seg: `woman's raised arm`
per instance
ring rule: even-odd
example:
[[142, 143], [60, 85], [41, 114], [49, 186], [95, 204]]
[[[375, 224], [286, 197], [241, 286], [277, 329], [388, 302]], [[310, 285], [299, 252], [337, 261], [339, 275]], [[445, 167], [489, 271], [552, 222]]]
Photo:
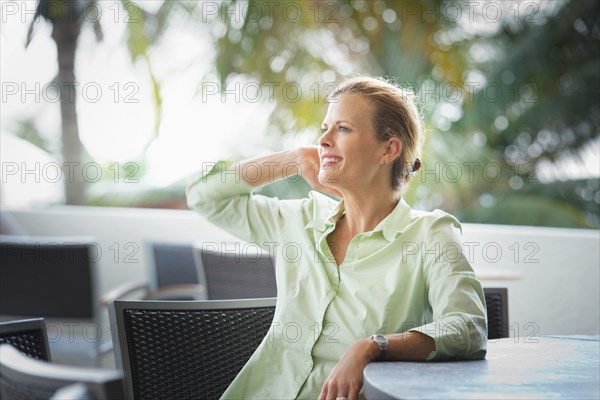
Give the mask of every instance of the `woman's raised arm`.
[[299, 205], [303, 200], [293, 200], [281, 201], [275, 198], [257, 195], [250, 195], [256, 188], [292, 175], [301, 175], [315, 189], [339, 197], [339, 192], [319, 184], [317, 177], [320, 163], [317, 146], [307, 146], [232, 163], [223, 162], [211, 163], [209, 169], [186, 188], [188, 206], [201, 214], [216, 225], [247, 241], [257, 241], [261, 243], [275, 240], [280, 236], [278, 232], [290, 215], [297, 213]]
[[303, 146], [294, 149], [279, 152], [260, 157], [245, 160], [235, 163], [232, 167], [242, 179], [252, 186], [258, 187], [296, 174], [301, 175], [312, 188], [319, 191], [341, 198], [340, 192], [335, 189], [322, 185], [318, 180], [318, 175], [320, 167], [320, 160], [317, 146]]

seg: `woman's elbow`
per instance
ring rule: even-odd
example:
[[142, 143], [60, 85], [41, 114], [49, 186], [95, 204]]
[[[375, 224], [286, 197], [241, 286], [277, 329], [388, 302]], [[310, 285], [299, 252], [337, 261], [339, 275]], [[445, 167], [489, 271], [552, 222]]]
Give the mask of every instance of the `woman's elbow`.
[[487, 321], [485, 317], [476, 317], [466, 318], [454, 318], [441, 327], [442, 331], [440, 336], [436, 338], [436, 356], [434, 359], [440, 360], [445, 359], [481, 359], [486, 356], [487, 348]]

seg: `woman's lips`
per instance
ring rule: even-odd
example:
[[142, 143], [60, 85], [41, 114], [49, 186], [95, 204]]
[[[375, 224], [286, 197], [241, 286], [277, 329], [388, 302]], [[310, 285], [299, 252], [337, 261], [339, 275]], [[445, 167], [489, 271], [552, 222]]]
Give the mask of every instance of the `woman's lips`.
[[321, 159], [321, 165], [322, 167], [327, 166], [334, 166], [338, 164], [342, 159], [340, 157], [334, 156], [323, 156]]

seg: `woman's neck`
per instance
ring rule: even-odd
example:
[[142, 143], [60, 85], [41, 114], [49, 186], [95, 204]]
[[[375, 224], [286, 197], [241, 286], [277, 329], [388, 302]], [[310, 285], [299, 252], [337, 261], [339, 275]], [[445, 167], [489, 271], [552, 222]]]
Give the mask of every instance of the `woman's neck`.
[[398, 203], [399, 197], [395, 192], [391, 191], [376, 197], [374, 194], [378, 192], [354, 193], [345, 193], [344, 198], [345, 214], [343, 222], [348, 230], [353, 236], [360, 233], [371, 231], [386, 217], [392, 212]]

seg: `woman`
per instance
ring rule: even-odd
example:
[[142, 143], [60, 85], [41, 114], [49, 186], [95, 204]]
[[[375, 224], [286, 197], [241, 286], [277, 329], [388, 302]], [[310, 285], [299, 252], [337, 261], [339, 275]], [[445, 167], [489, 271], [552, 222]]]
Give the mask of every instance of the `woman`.
[[[224, 398], [283, 398], [356, 399], [362, 387], [363, 368], [375, 360], [432, 360], [455, 358], [483, 358], [486, 352], [487, 326], [483, 292], [463, 251], [459, 223], [451, 216], [441, 211], [421, 212], [412, 210], [400, 196], [418, 166], [422, 129], [417, 110], [409, 93], [381, 80], [363, 77], [346, 81], [331, 95], [318, 146], [299, 148], [229, 165], [222, 162], [187, 188], [188, 204], [214, 223], [245, 240], [256, 243], [275, 255], [278, 298], [272, 330], [225, 393]], [[299, 173], [316, 189], [343, 199], [338, 201], [313, 190], [306, 199], [285, 201], [252, 194], [258, 186]]]

